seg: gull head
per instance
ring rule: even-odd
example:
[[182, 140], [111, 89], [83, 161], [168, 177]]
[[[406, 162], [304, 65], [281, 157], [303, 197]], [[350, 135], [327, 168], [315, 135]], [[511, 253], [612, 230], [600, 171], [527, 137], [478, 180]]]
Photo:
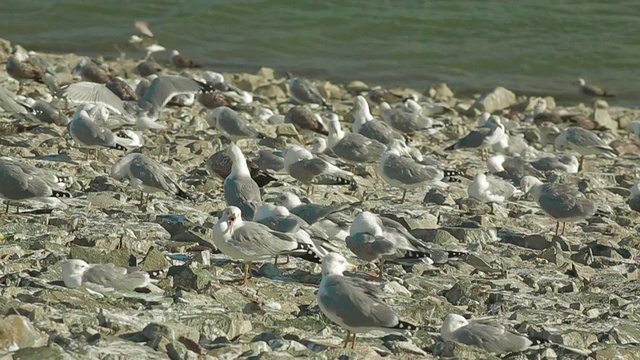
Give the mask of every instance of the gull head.
[[302, 203], [298, 196], [292, 193], [288, 192], [283, 192], [279, 194], [278, 195], [275, 200], [275, 204], [284, 207], [289, 210], [294, 208], [302, 204]]
[[567, 149], [568, 148], [566, 140], [567, 136], [567, 132], [562, 132], [555, 138], [554, 142], [554, 146], [557, 152], [558, 151], [562, 151]]
[[142, 37], [141, 37], [137, 35], [131, 35], [130, 40], [129, 38], [129, 43], [134, 44], [138, 43], [142, 43], [143, 41]]
[[224, 83], [224, 76], [221, 74], [216, 72], [210, 71], [204, 71], [202, 75], [206, 82], [209, 82], [213, 84], [222, 83]]
[[367, 233], [380, 236], [383, 234], [383, 230], [378, 223], [378, 216], [370, 212], [364, 211], [355, 217], [351, 225], [350, 230], [350, 235], [354, 235], [358, 233]]
[[547, 105], [548, 107], [547, 101], [544, 99], [539, 99], [536, 104], [534, 108], [534, 114], [539, 114], [544, 113], [547, 109]]
[[324, 152], [327, 148], [327, 143], [326, 139], [322, 137], [317, 136], [313, 138], [309, 144], [311, 146], [310, 151], [313, 153], [320, 153]]
[[274, 215], [276, 215], [276, 205], [268, 203], [265, 203], [257, 209], [252, 220], [255, 221], [259, 221], [270, 217]]
[[79, 62], [76, 68], [76, 70], [78, 70], [83, 67], [90, 64], [92, 61], [90, 57], [83, 56], [85, 57], [81, 57]]
[[403, 110], [407, 112], [414, 113], [421, 113], [423, 109], [422, 108], [417, 101], [410, 97], [403, 101]]
[[82, 275], [91, 267], [85, 261], [78, 259], [71, 259], [66, 262], [63, 266], [62, 271], [63, 280], [66, 286], [70, 288], [76, 288], [82, 285]]
[[382, 102], [380, 105], [381, 110], [385, 111], [387, 110], [391, 110], [391, 106], [386, 102]]
[[391, 141], [390, 141], [387, 147], [387, 152], [396, 154], [397, 155], [409, 155], [409, 150], [405, 143], [399, 140], [395, 139]]
[[440, 333], [443, 340], [448, 341], [454, 341], [452, 334], [457, 330], [467, 325], [468, 325], [468, 321], [462, 316], [457, 314], [448, 314], [445, 319], [441, 328], [441, 332]]
[[487, 124], [491, 124], [498, 127], [502, 126], [502, 123], [500, 117], [497, 115], [491, 115], [487, 121]]
[[[329, 141], [329, 147], [333, 147], [332, 143], [332, 139], [341, 139], [344, 137], [344, 133], [339, 122], [339, 120], [338, 116], [334, 114], [330, 114], [327, 119], [328, 123]], [[334, 115], [336, 116], [331, 116]]]
[[582, 78], [578, 78], [576, 82], [573, 84], [578, 84], [576, 85], [582, 86], [586, 85], [586, 81]]
[[254, 115], [253, 120], [256, 121], [264, 122], [269, 120], [273, 115], [274, 117], [274, 112], [271, 110], [267, 108], [260, 108], [256, 114]]
[[369, 107], [367, 102], [365, 98], [363, 96], [359, 95], [354, 98], [354, 108], [357, 110], [362, 110], [367, 109], [367, 111]]
[[504, 155], [497, 155], [490, 157], [487, 161], [487, 167], [491, 173], [496, 173], [504, 171], [504, 169], [503, 164], [506, 159]]
[[322, 262], [322, 273], [323, 277], [329, 275], [341, 275], [347, 270], [355, 271], [355, 266], [348, 263], [344, 256], [338, 253], [332, 252], [325, 256]]
[[487, 123], [487, 122], [491, 116], [491, 113], [484, 111], [478, 119], [478, 126], [482, 126]]
[[17, 44], [14, 48], [13, 56], [20, 62], [25, 61], [29, 58], [29, 55], [27, 51], [22, 46], [18, 45]]
[[172, 52], [172, 56], [179, 56], [180, 54], [178, 50], [174, 49]]
[[228, 206], [223, 212], [220, 218], [219, 222], [226, 222], [228, 229], [232, 229], [235, 226], [242, 223], [241, 211], [238, 207], [232, 206]]
[[231, 159], [234, 163], [238, 161], [240, 161], [244, 160], [244, 156], [241, 150], [237, 145], [233, 144], [232, 144], [228, 147], [227, 152], [227, 154]]
[[285, 149], [283, 153], [285, 168], [286, 168], [299, 161], [304, 160], [308, 160], [313, 158], [313, 154], [309, 151], [303, 147], [298, 145], [292, 145]]
[[525, 195], [531, 192], [533, 196], [537, 198], [536, 193], [537, 193], [536, 189], [541, 185], [542, 185], [542, 181], [532, 176], [526, 176], [522, 178], [520, 183], [520, 187], [522, 191]]

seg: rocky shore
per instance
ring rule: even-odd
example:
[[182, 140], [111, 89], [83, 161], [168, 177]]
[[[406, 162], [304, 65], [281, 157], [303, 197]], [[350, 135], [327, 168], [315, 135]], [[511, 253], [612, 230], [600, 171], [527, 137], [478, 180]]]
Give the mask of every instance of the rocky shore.
[[[327, 319], [317, 307], [315, 292], [321, 279], [319, 266], [293, 259], [288, 265], [277, 267], [270, 263], [254, 266], [254, 281], [241, 287], [237, 283], [243, 268], [217, 252], [210, 239], [219, 212], [225, 208], [221, 181], [208, 174], [203, 163], [223, 146], [205, 119], [202, 105], [165, 108], [161, 117], [170, 127], [164, 132], [145, 131], [143, 152], [171, 168], [186, 191], [196, 195], [195, 202], [158, 194], [142, 207], [132, 188], [108, 176], [121, 152], [100, 149], [96, 160], [87, 161], [63, 126], [43, 124], [21, 133], [11, 115], [0, 112], [0, 154], [73, 177], [68, 205], [48, 210], [36, 202], [23, 205], [19, 214], [0, 215], [0, 359], [275, 359], [299, 357], [323, 359], [426, 358], [490, 359], [495, 357], [476, 347], [442, 342], [438, 333], [445, 315], [456, 312], [472, 318], [493, 317], [523, 333], [534, 334], [551, 342], [523, 353], [526, 359], [640, 359], [640, 293], [638, 253], [640, 217], [626, 203], [630, 187], [638, 181], [638, 144], [627, 138], [629, 122], [640, 117], [640, 112], [585, 98], [585, 103], [561, 108], [568, 113], [578, 115], [576, 125], [606, 133], [620, 156], [615, 159], [589, 158], [584, 173], [559, 176], [558, 181], [577, 186], [608, 214], [580, 224], [567, 224], [566, 235], [554, 236], [555, 222], [546, 216], [529, 197], [501, 204], [483, 204], [467, 197], [467, 179], [444, 190], [430, 189], [410, 191], [404, 204], [397, 203], [403, 192], [369, 177], [355, 189], [317, 186], [310, 200], [324, 204], [361, 201], [364, 209], [401, 221], [417, 238], [469, 252], [468, 257], [442, 265], [389, 266], [384, 281], [377, 281], [400, 316], [422, 327], [408, 336], [361, 336], [355, 350], [341, 348], [345, 331]], [[540, 150], [544, 136], [535, 125], [521, 122], [540, 100], [497, 87], [473, 98], [459, 99], [446, 84], [436, 84], [426, 89], [380, 89], [359, 80], [347, 84], [313, 81], [343, 121], [343, 128], [350, 128], [353, 96], [366, 93], [376, 114], [383, 99], [394, 105], [416, 93], [429, 115], [447, 124], [437, 135], [417, 134], [412, 143], [424, 154], [447, 162], [449, 167], [463, 171], [469, 178], [487, 168], [475, 151], [446, 152], [442, 150], [476, 126], [476, 118], [483, 111], [511, 117], [509, 132]], [[282, 149], [288, 143], [306, 142], [292, 124], [284, 123], [284, 116], [290, 108], [287, 79], [266, 67], [255, 73], [223, 74], [226, 82], [253, 94], [253, 101], [240, 109], [254, 118], [253, 125], [277, 142], [240, 141], [245, 155], [267, 146]], [[61, 267], [68, 258], [127, 266], [140, 266], [157, 280], [149, 292], [112, 292], [101, 296], [80, 289], [67, 289], [62, 282]], [[75, 82], [73, 72], [79, 56], [39, 54], [53, 65], [61, 83]], [[267, 194], [288, 190], [306, 196], [305, 188], [286, 174], [275, 174], [279, 180], [264, 187]], [[114, 75], [136, 78], [137, 59], [105, 60]], [[200, 78], [200, 69], [177, 70], [156, 56], [164, 72]], [[27, 81], [24, 94], [36, 98], [48, 92], [45, 85]], [[375, 264], [362, 264], [340, 243], [350, 261], [361, 266], [360, 277], [375, 269]], [[0, 85], [15, 93], [19, 85], [1, 70]], [[264, 121], [255, 118], [265, 107], [280, 115]], [[12, 45], [2, 41], [0, 62], [5, 62]], [[557, 109], [553, 98], [546, 98], [549, 109]]]

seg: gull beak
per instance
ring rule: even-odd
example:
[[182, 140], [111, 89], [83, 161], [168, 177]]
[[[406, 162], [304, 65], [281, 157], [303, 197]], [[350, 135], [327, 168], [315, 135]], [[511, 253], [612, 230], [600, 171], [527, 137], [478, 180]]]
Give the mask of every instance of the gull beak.
[[348, 264], [347, 266], [347, 270], [351, 272], [356, 272], [357, 270], [357, 266], [356, 266], [352, 264]]
[[230, 227], [233, 223], [234, 223], [236, 219], [235, 215], [231, 215], [228, 219], [227, 222]]

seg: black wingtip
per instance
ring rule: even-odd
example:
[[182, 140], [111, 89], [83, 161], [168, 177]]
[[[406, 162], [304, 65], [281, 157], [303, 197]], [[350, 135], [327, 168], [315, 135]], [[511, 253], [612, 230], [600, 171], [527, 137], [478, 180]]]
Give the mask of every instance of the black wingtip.
[[352, 184], [352, 180], [341, 177], [331, 176], [323, 176], [321, 177], [316, 177], [311, 183], [315, 185], [350, 185]]
[[182, 199], [188, 200], [195, 201], [195, 197], [191, 194], [190, 194], [179, 188], [176, 194], [176, 196]]
[[111, 148], [118, 150], [127, 152], [125, 151], [129, 150], [124, 146], [120, 144], [118, 144], [117, 143]]
[[538, 345], [547, 343], [551, 343], [552, 342], [548, 339], [545, 339], [537, 337], [528, 337], [528, 338], [532, 343], [532, 345]]
[[460, 171], [456, 170], [443, 170], [444, 175], [447, 177], [457, 176], [460, 175], [464, 175], [464, 173]]
[[446, 151], [451, 151], [455, 149], [455, 144], [452, 145], [444, 149]]
[[257, 132], [256, 138], [260, 139], [262, 139], [260, 140], [265, 139], [269, 137], [265, 134], [261, 132]]
[[60, 182], [65, 183], [69, 183], [71, 181], [71, 177], [67, 176], [56, 176], [56, 177], [59, 183]]
[[412, 259], [427, 258], [431, 258], [431, 254], [426, 252], [410, 251], [409, 251], [405, 254], [404, 258], [407, 259]]
[[199, 84], [201, 91], [206, 92], [213, 92], [215, 89], [212, 85], [207, 82], [200, 81], [198, 80], [193, 80], [195, 81]]
[[323, 100], [322, 106], [328, 110], [333, 111], [333, 106], [326, 102], [326, 100]]
[[314, 252], [310, 245], [302, 243], [298, 243], [297, 248], [292, 252], [288, 255], [298, 258], [311, 262], [316, 263], [322, 263], [322, 258], [318, 254]]
[[62, 191], [52, 190], [52, 194], [51, 197], [60, 198], [71, 198], [71, 194], [67, 192]]
[[460, 251], [446, 251], [448, 257], [451, 258], [460, 257], [468, 255], [468, 253]]
[[396, 325], [390, 328], [393, 329], [395, 329], [405, 331], [414, 331], [419, 329], [419, 327], [418, 326], [405, 321], [400, 320], [397, 325]]

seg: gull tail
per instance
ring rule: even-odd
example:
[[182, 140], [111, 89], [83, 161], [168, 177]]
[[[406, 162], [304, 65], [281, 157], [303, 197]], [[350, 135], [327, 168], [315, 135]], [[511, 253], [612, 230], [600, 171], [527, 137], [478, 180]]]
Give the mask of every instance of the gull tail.
[[60, 198], [71, 198], [71, 194], [68, 192], [56, 190], [52, 190], [52, 194], [51, 197]]
[[193, 81], [195, 81], [199, 84], [201, 91], [206, 92], [211, 92], [215, 91], [215, 89], [211, 83], [195, 80]]
[[333, 109], [332, 105], [331, 105], [326, 102], [327, 101], [323, 99], [322, 106], [328, 110], [332, 111]]
[[193, 195], [186, 192], [180, 188], [177, 188], [177, 191], [175, 195], [180, 198], [194, 201], [194, 199], [195, 199]]
[[261, 188], [272, 182], [277, 180], [278, 179], [265, 172], [260, 172], [260, 173], [256, 175], [253, 179], [260, 188]]
[[[315, 263], [321, 263], [322, 259], [313, 249], [309, 244], [302, 243], [298, 243], [298, 247], [292, 252], [283, 254], [285, 255], [287, 254], [294, 257], [300, 258], [307, 261]], [[303, 252], [299, 250], [305, 250]]]
[[311, 183], [315, 185], [351, 185], [353, 180], [349, 179], [348, 179], [338, 176], [328, 174], [326, 175], [322, 175], [315, 177]]
[[446, 151], [450, 151], [454, 150], [456, 145], [458, 144], [456, 143], [454, 143], [454, 144], [444, 149]]
[[460, 171], [454, 170], [443, 170], [444, 175], [445, 177], [449, 177], [461, 175], [464, 175], [464, 173]]
[[399, 320], [397, 325], [396, 323], [396, 325], [392, 327], [388, 327], [387, 329], [394, 329], [402, 331], [414, 331], [419, 329], [419, 327], [418, 326], [405, 321]]

